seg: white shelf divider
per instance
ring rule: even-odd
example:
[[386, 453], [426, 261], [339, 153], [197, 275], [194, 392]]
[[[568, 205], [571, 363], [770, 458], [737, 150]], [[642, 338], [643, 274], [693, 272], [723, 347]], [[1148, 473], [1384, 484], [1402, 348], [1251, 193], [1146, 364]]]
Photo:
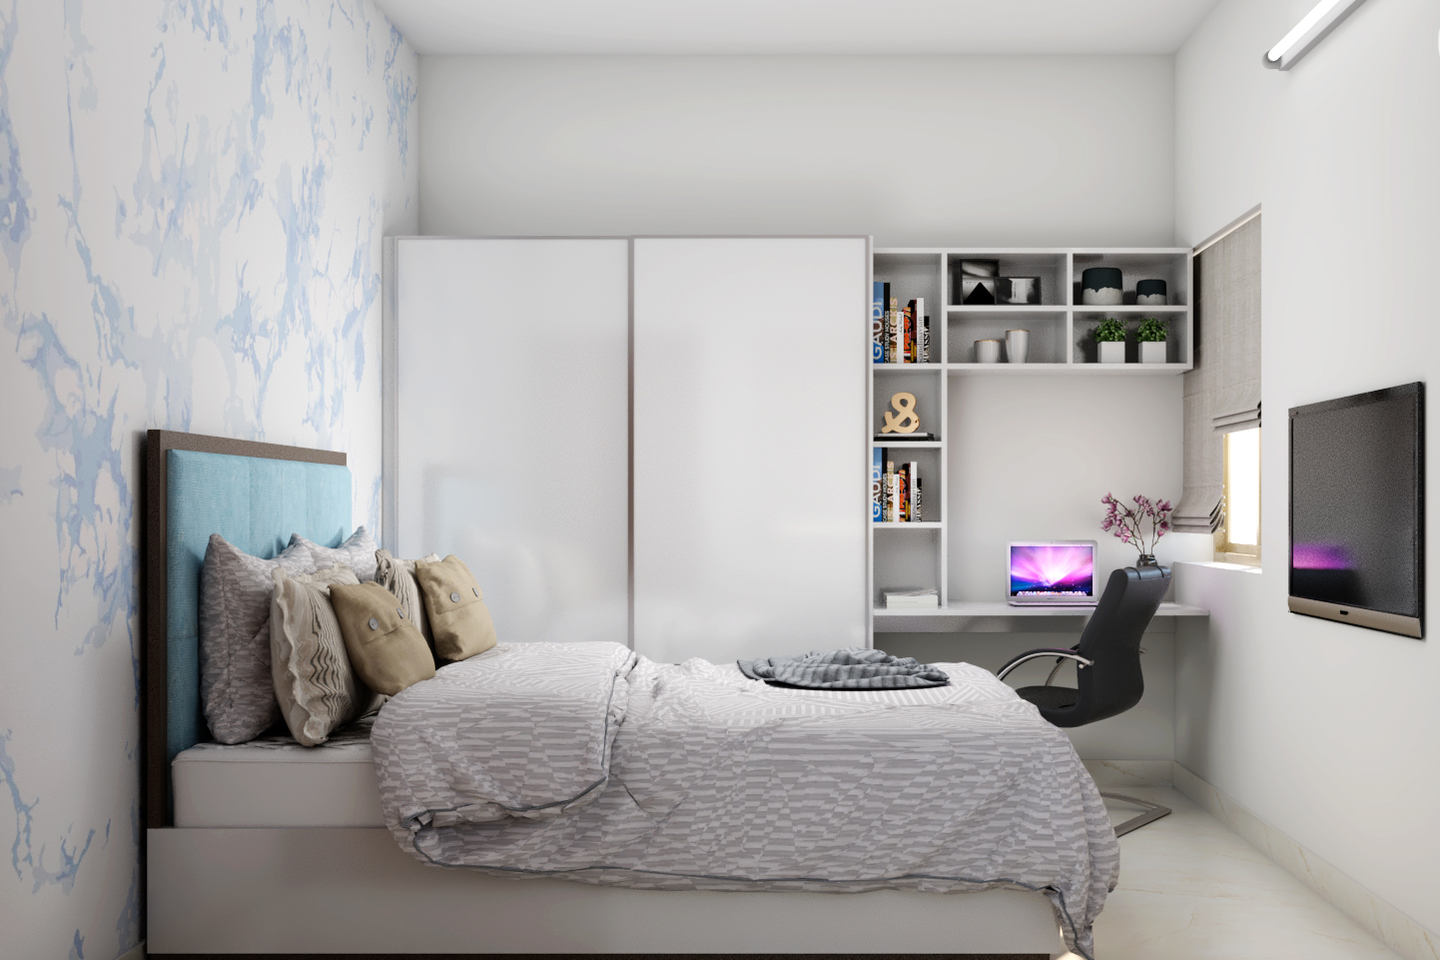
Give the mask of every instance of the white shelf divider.
[[[874, 630], [956, 632], [965, 629], [985, 631], [1018, 629], [1004, 624], [1032, 622], [1034, 617], [1084, 618], [1089, 608], [1013, 608], [1004, 603], [950, 602], [948, 564], [950, 534], [949, 379], [958, 376], [1075, 376], [1148, 377], [1181, 375], [1193, 368], [1192, 253], [1188, 248], [1013, 248], [911, 247], [874, 249], [873, 278], [896, 283], [891, 295], [903, 302], [924, 295], [931, 316], [932, 364], [874, 364], [867, 388], [872, 409], [881, 391], [880, 378], [923, 371], [943, 373], [938, 384], [940, 441], [873, 443], [874, 448], [886, 448], [897, 461], [904, 446], [938, 452], [939, 496], [931, 489], [935, 479], [921, 472], [926, 485], [926, 505], [939, 502], [941, 521], [872, 524], [870, 588], [874, 604], [884, 589], [932, 586], [930, 582], [901, 582], [933, 575], [941, 604], [937, 610], [890, 611], [876, 605], [871, 617]], [[1092, 352], [1078, 341], [1101, 317], [1109, 315], [1128, 320], [1155, 315], [1170, 320], [1173, 362], [1162, 364], [1102, 364], [1084, 359]], [[1000, 259], [1004, 276], [1041, 275], [1043, 304], [951, 304], [951, 265], [963, 259]], [[1166, 278], [1171, 302], [1164, 306], [1121, 305], [1103, 306], [1076, 303], [1075, 289], [1084, 268], [1101, 265], [1120, 266], [1129, 290], [1136, 280], [1149, 277]], [[1030, 363], [973, 363], [968, 340], [995, 337], [1017, 320], [1030, 330]], [[905, 554], [888, 534], [879, 550], [873, 530], [898, 528], [931, 531], [930, 537], [903, 540]], [[1164, 603], [1158, 617], [1206, 616], [1206, 610]], [[926, 420], [921, 429], [933, 432], [933, 420]], [[951, 345], [952, 324], [959, 342]]]

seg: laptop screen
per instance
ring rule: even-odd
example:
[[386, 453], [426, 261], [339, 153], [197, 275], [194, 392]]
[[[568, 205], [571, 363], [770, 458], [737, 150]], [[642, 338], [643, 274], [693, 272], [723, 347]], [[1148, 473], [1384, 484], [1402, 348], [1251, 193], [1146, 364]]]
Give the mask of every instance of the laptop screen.
[[1074, 541], [1070, 542], [1018, 542], [1009, 544], [1009, 595], [1011, 599], [1042, 602], [1048, 600], [1076, 602], [1094, 599], [1094, 541]]

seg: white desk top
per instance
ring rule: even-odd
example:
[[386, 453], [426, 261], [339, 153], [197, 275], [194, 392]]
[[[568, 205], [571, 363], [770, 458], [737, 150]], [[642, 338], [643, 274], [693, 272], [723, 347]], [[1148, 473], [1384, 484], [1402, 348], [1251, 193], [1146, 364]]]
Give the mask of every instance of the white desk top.
[[[1029, 632], [1044, 631], [1051, 628], [1034, 622], [1031, 618], [1062, 618], [1052, 626], [1057, 632], [1075, 628], [1075, 624], [1088, 619], [1094, 607], [1013, 606], [1004, 601], [955, 601], [942, 608], [919, 610], [894, 610], [879, 608], [874, 609], [874, 632]], [[1161, 603], [1156, 618], [1209, 617], [1209, 611], [1201, 607], [1170, 602]]]

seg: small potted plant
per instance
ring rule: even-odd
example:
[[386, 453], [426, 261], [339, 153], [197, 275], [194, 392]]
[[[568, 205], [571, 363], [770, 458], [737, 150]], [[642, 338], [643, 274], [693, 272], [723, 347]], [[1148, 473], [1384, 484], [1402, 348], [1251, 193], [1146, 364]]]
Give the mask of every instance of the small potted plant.
[[1137, 338], [1140, 343], [1141, 363], [1167, 363], [1167, 322], [1157, 317], [1148, 317], [1141, 320], [1137, 332]]
[[1125, 363], [1125, 340], [1126, 330], [1123, 321], [1113, 317], [1108, 317], [1099, 322], [1092, 334], [1097, 343], [1099, 363]]
[[1101, 501], [1108, 509], [1100, 528], [1105, 531], [1110, 531], [1124, 543], [1134, 546], [1139, 552], [1137, 566], [1153, 566], [1157, 562], [1154, 553], [1158, 540], [1170, 530], [1171, 503], [1166, 500], [1154, 500], [1141, 495], [1133, 497], [1134, 507], [1125, 506], [1111, 494], [1107, 493]]

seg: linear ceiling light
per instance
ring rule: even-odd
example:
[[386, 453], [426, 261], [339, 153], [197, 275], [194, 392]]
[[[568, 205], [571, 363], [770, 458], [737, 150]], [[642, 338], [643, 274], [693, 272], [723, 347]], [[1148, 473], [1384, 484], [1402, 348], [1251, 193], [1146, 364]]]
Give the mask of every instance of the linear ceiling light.
[[1289, 69], [1351, 12], [1365, 0], [1321, 0], [1302, 20], [1265, 54], [1263, 64], [1269, 68], [1284, 70]]

